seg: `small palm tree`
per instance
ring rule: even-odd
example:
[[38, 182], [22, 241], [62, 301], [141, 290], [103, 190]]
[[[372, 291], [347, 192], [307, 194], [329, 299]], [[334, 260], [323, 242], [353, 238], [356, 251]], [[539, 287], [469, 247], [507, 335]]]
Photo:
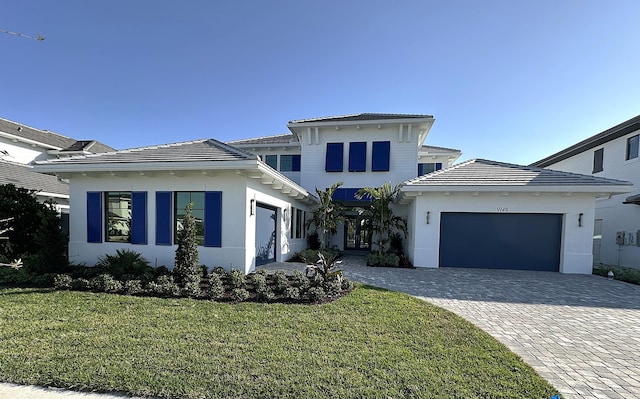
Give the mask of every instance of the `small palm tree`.
[[307, 223], [307, 229], [313, 224], [318, 231], [320, 237], [321, 249], [325, 249], [327, 245], [327, 239], [333, 234], [337, 232], [337, 225], [344, 220], [343, 209], [342, 204], [333, 201], [333, 194], [343, 183], [339, 182], [334, 184], [330, 187], [323, 191], [316, 188], [316, 192], [320, 201], [319, 205], [312, 211], [311, 219]]
[[386, 245], [390, 238], [391, 234], [398, 231], [403, 233], [406, 238], [407, 230], [406, 220], [398, 216], [394, 215], [391, 205], [395, 202], [400, 193], [401, 185], [397, 184], [393, 187], [388, 183], [384, 183], [382, 186], [374, 188], [370, 187], [363, 188], [358, 191], [355, 196], [358, 199], [367, 199], [372, 201], [369, 206], [365, 207], [363, 213], [370, 220], [372, 232], [376, 235], [376, 242], [379, 256], [383, 254]]

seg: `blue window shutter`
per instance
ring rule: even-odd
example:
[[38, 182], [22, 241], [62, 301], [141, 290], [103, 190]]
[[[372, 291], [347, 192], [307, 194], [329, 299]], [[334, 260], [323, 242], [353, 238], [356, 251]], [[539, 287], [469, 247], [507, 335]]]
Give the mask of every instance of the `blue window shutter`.
[[208, 192], [205, 193], [204, 239], [204, 245], [208, 247], [221, 247], [222, 227], [222, 192]]
[[442, 163], [436, 163], [436, 165], [435, 170], [438, 171], [436, 170], [441, 170], [442, 168]]
[[355, 172], [366, 171], [366, 142], [350, 142], [349, 145], [349, 172]]
[[147, 192], [132, 192], [131, 229], [131, 244], [147, 244]]
[[103, 219], [102, 212], [102, 192], [87, 192], [87, 242], [94, 243], [98, 243], [102, 242], [102, 223]]
[[292, 158], [292, 171], [300, 171], [301, 169], [301, 155], [293, 155]]
[[418, 176], [422, 176], [424, 173], [424, 165], [423, 163], [419, 163], [418, 166]]
[[171, 241], [172, 233], [172, 192], [156, 192], [156, 245], [172, 245], [172, 239]]
[[326, 154], [325, 172], [343, 172], [343, 143], [327, 143]]
[[390, 171], [390, 141], [377, 141], [373, 142], [372, 155], [372, 171]]

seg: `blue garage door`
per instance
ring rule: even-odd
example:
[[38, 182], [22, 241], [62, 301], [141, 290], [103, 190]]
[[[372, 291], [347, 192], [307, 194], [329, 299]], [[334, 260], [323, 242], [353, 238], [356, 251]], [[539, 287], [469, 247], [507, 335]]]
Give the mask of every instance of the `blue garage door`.
[[440, 229], [440, 267], [458, 267], [550, 271], [559, 271], [562, 227], [562, 214], [518, 214], [496, 213], [442, 213]]

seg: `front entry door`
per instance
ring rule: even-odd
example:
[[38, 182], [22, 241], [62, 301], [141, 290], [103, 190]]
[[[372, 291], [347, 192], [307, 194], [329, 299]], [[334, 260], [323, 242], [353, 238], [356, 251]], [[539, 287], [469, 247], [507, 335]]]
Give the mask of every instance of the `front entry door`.
[[357, 216], [347, 216], [344, 223], [345, 227], [345, 245], [344, 243], [345, 250], [365, 250], [369, 251], [371, 248], [371, 231], [367, 219]]

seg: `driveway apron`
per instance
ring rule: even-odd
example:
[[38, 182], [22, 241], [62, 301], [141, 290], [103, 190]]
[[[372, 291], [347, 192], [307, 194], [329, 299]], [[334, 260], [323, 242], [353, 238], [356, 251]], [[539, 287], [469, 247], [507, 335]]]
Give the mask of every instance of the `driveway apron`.
[[[518, 355], [560, 391], [564, 398], [640, 398], [640, 286], [629, 284], [592, 275], [567, 275], [559, 273], [501, 270], [445, 268], [437, 269], [420, 268], [412, 269], [366, 267], [364, 257], [346, 256], [341, 266], [346, 276], [355, 281], [409, 294], [456, 313], [490, 334]], [[290, 270], [305, 266], [292, 263], [272, 263], [265, 268]]]

